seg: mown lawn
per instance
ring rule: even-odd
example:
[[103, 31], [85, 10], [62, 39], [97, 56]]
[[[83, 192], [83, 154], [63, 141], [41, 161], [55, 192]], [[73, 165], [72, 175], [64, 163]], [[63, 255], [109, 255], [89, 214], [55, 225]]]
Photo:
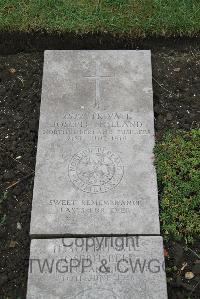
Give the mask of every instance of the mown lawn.
[[54, 31], [65, 32], [76, 32], [80, 33], [95, 32], [108, 32], [116, 34], [130, 35], [134, 37], [155, 36], [196, 36], [200, 31], [200, 0], [89, 0], [0, 0], [0, 31], [28, 31], [40, 29], [50, 32]]

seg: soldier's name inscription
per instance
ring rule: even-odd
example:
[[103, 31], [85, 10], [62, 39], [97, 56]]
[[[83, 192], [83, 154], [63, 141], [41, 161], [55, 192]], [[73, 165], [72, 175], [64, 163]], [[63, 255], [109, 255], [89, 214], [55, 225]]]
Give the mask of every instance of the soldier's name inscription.
[[104, 140], [108, 139], [117, 141], [126, 140], [128, 135], [146, 135], [151, 133], [151, 131], [148, 127], [148, 123], [144, 123], [141, 116], [133, 113], [121, 112], [113, 112], [109, 113], [103, 112], [85, 112], [81, 113], [71, 111], [73, 112], [68, 112], [63, 115], [60, 120], [57, 119], [53, 122], [47, 125], [47, 127], [43, 128], [43, 135], [53, 135], [57, 136], [62, 135], [69, 135], [68, 140], [74, 141], [78, 141], [82, 140], [82, 136], [86, 137], [89, 136], [96, 140]]

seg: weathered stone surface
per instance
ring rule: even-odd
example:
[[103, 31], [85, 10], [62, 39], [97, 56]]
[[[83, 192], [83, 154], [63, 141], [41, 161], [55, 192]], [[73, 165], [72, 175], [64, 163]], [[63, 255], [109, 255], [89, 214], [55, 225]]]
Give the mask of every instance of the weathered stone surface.
[[129, 236], [129, 237], [111, 237], [55, 239], [42, 239], [32, 240], [31, 245], [27, 299], [90, 299], [166, 299], [167, 297], [162, 238], [157, 236], [152, 237], [148, 236], [138, 237]]
[[154, 128], [151, 65], [150, 51], [46, 51], [45, 55], [39, 132], [37, 158], [32, 211], [31, 230], [31, 235], [104, 234], [159, 234], [159, 219], [156, 177], [153, 164]]

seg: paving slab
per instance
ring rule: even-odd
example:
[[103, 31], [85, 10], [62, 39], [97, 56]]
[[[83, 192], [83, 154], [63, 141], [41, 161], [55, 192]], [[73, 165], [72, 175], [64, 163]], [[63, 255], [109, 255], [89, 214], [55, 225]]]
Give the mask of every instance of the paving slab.
[[45, 51], [38, 143], [30, 234], [34, 236], [47, 235], [63, 236], [67, 235], [132, 234], [160, 234], [156, 175], [153, 164], [154, 126], [151, 62], [151, 51], [129, 51], [125, 50], [109, 51], [87, 51], [83, 50], [57, 51]]
[[158, 236], [144, 236], [140, 237], [132, 236], [127, 237], [122, 236], [120, 237], [105, 237], [48, 239], [36, 239], [31, 241], [31, 245], [29, 271], [27, 294], [27, 299], [127, 299], [167, 299], [166, 276], [165, 276], [162, 238]]

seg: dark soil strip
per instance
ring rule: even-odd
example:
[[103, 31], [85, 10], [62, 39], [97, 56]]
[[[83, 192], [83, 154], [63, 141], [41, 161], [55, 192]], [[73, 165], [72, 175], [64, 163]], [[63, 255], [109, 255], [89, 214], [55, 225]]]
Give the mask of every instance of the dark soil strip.
[[61, 34], [55, 33], [48, 33], [38, 31], [40, 32], [31, 32], [27, 33], [21, 32], [0, 32], [0, 54], [4, 55], [13, 54], [24, 52], [43, 51], [47, 49], [144, 49], [159, 50], [162, 48], [174, 50], [173, 49], [181, 51], [189, 50], [193, 48], [198, 49], [200, 48], [200, 37], [192, 38], [151, 38], [137, 39], [124, 36], [126, 35], [115, 36], [108, 33], [102, 34], [95, 34], [89, 33], [81, 35], [70, 33]]
[[[4, 54], [13, 53], [20, 51], [31, 51], [31, 53], [22, 53], [14, 55], [0, 56], [0, 175], [1, 195], [6, 189], [10, 190], [0, 206], [0, 217], [5, 216], [5, 222], [0, 227], [0, 249], [1, 253], [0, 266], [0, 298], [10, 299], [25, 298], [28, 267], [29, 247], [30, 243], [29, 232], [34, 172], [36, 152], [43, 62], [43, 54], [41, 50], [45, 48], [78, 48], [132, 48], [125, 41], [112, 38], [109, 44], [109, 35], [103, 38], [90, 36], [84, 37], [76, 37], [71, 40], [72, 36], [62, 37], [53, 37], [33, 33], [32, 35], [0, 35], [1, 44], [0, 49]], [[200, 100], [200, 55], [199, 46], [195, 44], [198, 40], [186, 41], [157, 41], [154, 45], [152, 41], [142, 41], [144, 48], [152, 48], [153, 75], [156, 137], [159, 138], [166, 129], [189, 129], [199, 126]], [[170, 299], [200, 298], [200, 288], [198, 271], [192, 280], [186, 281], [183, 274], [187, 271], [194, 271], [194, 262], [199, 259], [195, 254], [196, 250], [200, 251], [200, 244], [197, 242], [187, 250], [186, 245], [171, 241], [166, 244], [168, 258], [166, 258], [167, 268], [177, 267], [168, 275], [169, 280], [168, 289]], [[185, 261], [188, 266], [181, 270]], [[34, 52], [33, 47], [41, 52]]]

